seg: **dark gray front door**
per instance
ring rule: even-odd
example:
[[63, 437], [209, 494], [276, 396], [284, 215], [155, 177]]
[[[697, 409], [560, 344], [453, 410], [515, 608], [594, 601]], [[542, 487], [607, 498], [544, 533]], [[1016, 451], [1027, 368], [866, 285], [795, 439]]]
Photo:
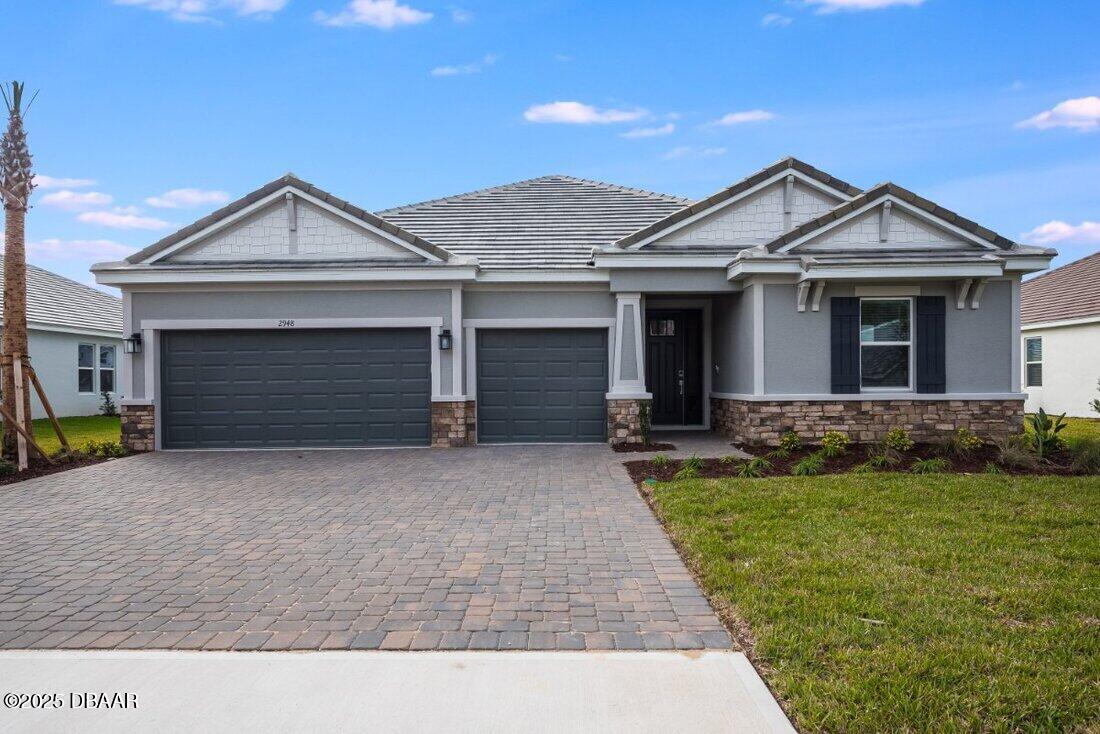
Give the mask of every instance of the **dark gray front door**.
[[477, 333], [477, 410], [479, 442], [597, 442], [605, 440], [607, 419], [605, 399], [608, 378], [607, 331], [603, 329], [479, 329]]
[[162, 445], [166, 448], [218, 448], [429, 445], [430, 441], [430, 345], [428, 329], [339, 330], [165, 331], [161, 336]]

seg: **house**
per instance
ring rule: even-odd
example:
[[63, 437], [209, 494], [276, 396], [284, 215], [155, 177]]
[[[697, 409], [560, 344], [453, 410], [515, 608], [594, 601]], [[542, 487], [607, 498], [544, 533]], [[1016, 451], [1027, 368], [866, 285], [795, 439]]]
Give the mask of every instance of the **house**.
[[[121, 382], [122, 330], [122, 303], [118, 298], [35, 266], [27, 265], [27, 317], [29, 357], [56, 416], [79, 416], [100, 414], [103, 390], [109, 391], [115, 400]], [[47, 415], [36, 393], [32, 390], [32, 418], [41, 418]], [[0, 320], [4, 314], [0, 304]], [[0, 270], [4, 262], [0, 256]]]
[[340, 446], [450, 446], [483, 443], [638, 441], [647, 418], [655, 428], [712, 428], [740, 441], [769, 441], [791, 428], [811, 439], [834, 427], [869, 441], [902, 424], [923, 440], [964, 426], [989, 436], [1018, 430], [1022, 415], [1019, 307], [1021, 275], [1046, 268], [1054, 251], [1018, 244], [891, 183], [863, 190], [789, 157], [699, 201], [564, 176], [547, 176], [371, 214], [289, 174], [119, 262], [94, 265], [96, 280], [123, 290], [124, 330], [136, 347], [123, 404], [124, 439], [138, 449]]
[[1027, 395], [1025, 410], [1032, 413], [1042, 407], [1047, 413], [1100, 417], [1091, 407], [1091, 401], [1100, 398], [1100, 251], [1091, 255], [1024, 282], [1021, 289], [1021, 317], [1023, 337], [1023, 381]]

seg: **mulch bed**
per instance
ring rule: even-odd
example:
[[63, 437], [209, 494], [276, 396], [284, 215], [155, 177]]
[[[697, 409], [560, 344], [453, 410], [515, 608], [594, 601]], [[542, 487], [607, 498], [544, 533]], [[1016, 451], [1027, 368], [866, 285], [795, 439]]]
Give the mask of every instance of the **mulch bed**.
[[[993, 445], [985, 445], [967, 457], [947, 457], [952, 467], [947, 473], [977, 474], [984, 473], [987, 463], [995, 463], [999, 453]], [[673, 460], [664, 467], [654, 467], [650, 461], [635, 460], [623, 464], [636, 484], [651, 478], [664, 482], [671, 481], [682, 465], [682, 460]], [[821, 475], [847, 473], [868, 460], [868, 445], [851, 444], [844, 455], [826, 460]], [[998, 466], [1005, 475], [1045, 475], [1072, 476], [1066, 457], [1058, 453], [1032, 470]], [[714, 478], [735, 477], [743, 459], [724, 463], [715, 458], [703, 459], [699, 474], [700, 478]], [[943, 457], [942, 447], [934, 444], [917, 444], [904, 457], [898, 465], [886, 471], [907, 472], [915, 460]], [[764, 471], [763, 476], [789, 476], [794, 465], [819, 447], [805, 447], [794, 452], [787, 458], [769, 458], [772, 464], [771, 468]], [[754, 456], [764, 456], [774, 449], [768, 447], [740, 447]]]
[[668, 451], [675, 451], [675, 446], [670, 443], [650, 443], [646, 444], [632, 443], [626, 444], [613, 444], [612, 447], [615, 452], [622, 453], [638, 453]]
[[0, 476], [0, 486], [18, 483], [23, 481], [77, 468], [101, 463], [111, 459], [97, 456], [81, 456], [80, 458], [65, 460], [57, 460], [52, 464], [39, 460], [32, 463], [27, 470], [6, 476]]

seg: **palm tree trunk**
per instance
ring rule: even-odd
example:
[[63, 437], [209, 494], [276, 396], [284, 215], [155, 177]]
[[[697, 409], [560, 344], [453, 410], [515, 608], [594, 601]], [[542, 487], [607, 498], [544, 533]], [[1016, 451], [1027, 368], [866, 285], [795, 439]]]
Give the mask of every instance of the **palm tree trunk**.
[[[4, 285], [2, 339], [0, 343], [0, 350], [6, 357], [15, 354], [26, 355], [28, 351], [28, 342], [26, 318], [26, 298], [25, 223], [26, 211], [21, 208], [5, 207]], [[14, 371], [5, 363], [3, 371], [3, 403], [11, 416], [17, 415]], [[14, 456], [17, 440], [17, 431], [5, 423], [3, 434], [3, 448], [8, 456]], [[29, 390], [24, 386], [23, 395], [25, 427], [28, 432], [32, 431]]]

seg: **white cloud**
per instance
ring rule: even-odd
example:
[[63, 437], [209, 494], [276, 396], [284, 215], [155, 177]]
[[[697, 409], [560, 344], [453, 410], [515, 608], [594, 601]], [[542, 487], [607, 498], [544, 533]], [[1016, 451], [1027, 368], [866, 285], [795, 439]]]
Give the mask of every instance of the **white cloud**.
[[628, 139], [639, 139], [666, 136], [672, 134], [675, 130], [675, 125], [671, 122], [658, 127], [643, 127], [630, 130], [621, 134], [621, 137]]
[[453, 22], [461, 24], [468, 23], [473, 20], [473, 13], [469, 10], [457, 7], [452, 7], [450, 10], [451, 17]]
[[429, 21], [434, 15], [430, 12], [421, 11], [406, 5], [399, 5], [396, 0], [350, 0], [346, 7], [338, 13], [331, 15], [320, 10], [313, 14], [313, 19], [320, 24], [330, 26], [346, 26], [365, 25], [385, 30], [389, 30], [399, 26], [414, 25]]
[[573, 61], [574, 57], [570, 55], [564, 54], [558, 54], [554, 55], [555, 60], [559, 62], [566, 63]]
[[1065, 127], [1084, 132], [1091, 132], [1100, 128], [1100, 96], [1090, 96], [1063, 101], [1051, 109], [1015, 124], [1017, 128], [1033, 128], [1041, 130], [1058, 127]]
[[721, 147], [705, 147], [683, 146], [677, 146], [664, 154], [663, 159], [670, 160], [690, 158], [704, 158], [721, 156], [727, 153], [727, 148]]
[[1042, 245], [1066, 242], [1075, 243], [1100, 244], [1100, 222], [1088, 221], [1083, 221], [1078, 225], [1074, 225], [1058, 220], [1053, 220], [1032, 229], [1020, 236], [1024, 241]]
[[480, 61], [458, 66], [441, 66], [433, 68], [430, 73], [432, 76], [441, 77], [475, 74], [480, 73], [486, 67], [495, 64], [499, 57], [497, 54], [486, 54]]
[[69, 178], [57, 178], [41, 174], [34, 174], [34, 180], [35, 186], [39, 189], [44, 190], [66, 188], [64, 189], [81, 188], [95, 185], [97, 182], [91, 179]]
[[606, 109], [600, 110], [593, 106], [575, 101], [557, 101], [550, 103], [532, 106], [524, 112], [524, 117], [527, 121], [535, 123], [584, 124], [603, 124], [635, 121], [644, 117], [649, 113], [645, 109], [638, 108], [631, 110]]
[[717, 120], [707, 123], [707, 126], [729, 126], [753, 122], [760, 122], [774, 120], [777, 116], [772, 112], [760, 109], [751, 110], [729, 113]]
[[113, 200], [111, 196], [104, 193], [91, 191], [87, 192], [79, 192], [64, 189], [46, 194], [40, 200], [40, 204], [69, 211], [83, 211], [109, 205]]
[[56, 238], [49, 238], [44, 240], [29, 242], [27, 246], [28, 256], [32, 258], [65, 262], [74, 259], [89, 259], [93, 261], [113, 260], [122, 259], [133, 253], [136, 248], [105, 239], [91, 240], [63, 240]]
[[791, 17], [776, 13], [768, 13], [761, 18], [761, 26], [766, 28], [771, 27], [785, 27], [790, 25], [794, 21]]
[[166, 228], [170, 226], [169, 222], [153, 217], [140, 216], [132, 207], [118, 211], [99, 211], [85, 212], [77, 216], [78, 221], [119, 229], [131, 229], [154, 230]]
[[158, 208], [193, 208], [210, 204], [221, 204], [230, 200], [227, 192], [216, 190], [203, 190], [191, 188], [182, 188], [168, 191], [161, 195], [144, 199], [148, 205]]
[[876, 10], [896, 6], [920, 6], [925, 0], [805, 0], [806, 4], [818, 7], [818, 13], [831, 13], [841, 11], [855, 11]]
[[152, 11], [164, 13], [170, 18], [179, 22], [217, 22], [216, 14], [221, 11], [228, 11], [239, 16], [266, 17], [283, 9], [287, 5], [287, 0], [114, 0], [115, 4], [142, 7]]

